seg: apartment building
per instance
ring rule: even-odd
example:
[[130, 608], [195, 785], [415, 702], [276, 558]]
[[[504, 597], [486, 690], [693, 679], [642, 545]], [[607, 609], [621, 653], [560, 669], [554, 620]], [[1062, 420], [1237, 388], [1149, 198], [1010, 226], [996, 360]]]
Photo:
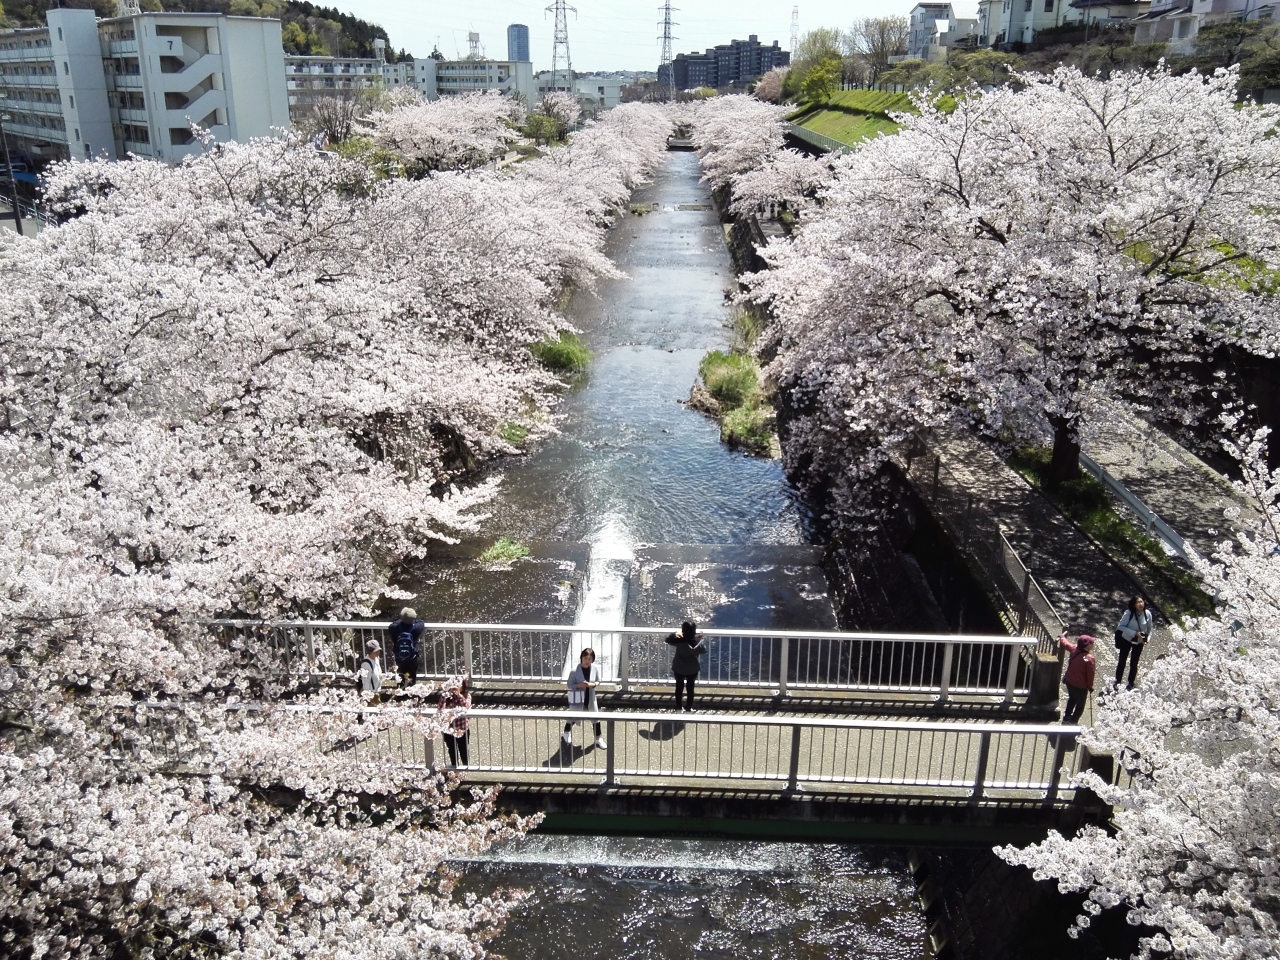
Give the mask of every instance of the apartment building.
[[1274, 19], [1275, 4], [1256, 0], [1152, 0], [1148, 12], [1136, 23], [1134, 44], [1167, 43], [1169, 52], [1175, 55], [1187, 55], [1194, 52], [1199, 29], [1207, 22], [1230, 19], [1237, 20]]
[[535, 101], [537, 94], [532, 63], [528, 61], [498, 61], [470, 58], [461, 60], [444, 60], [435, 62], [435, 92], [442, 97], [491, 90], [496, 90], [519, 99], [528, 106]]
[[702, 87], [722, 88], [744, 86], [773, 68], [790, 65], [790, 53], [780, 48], [778, 40], [767, 46], [759, 42], [757, 35], [750, 35], [746, 41], [734, 40], [727, 44], [709, 48], [703, 53], [678, 54], [669, 65], [664, 64], [659, 67], [658, 82], [665, 84], [669, 78], [675, 89], [686, 90]]
[[289, 122], [280, 21], [202, 13], [141, 13], [134, 0], [121, 0], [118, 17], [97, 20], [92, 10], [50, 9], [44, 27], [0, 32], [0, 89], [12, 119], [5, 127], [13, 150], [37, 163], [74, 157], [122, 157], [131, 153], [175, 163], [200, 148], [191, 131], [192, 122], [209, 130], [217, 140], [240, 140], [269, 135]]

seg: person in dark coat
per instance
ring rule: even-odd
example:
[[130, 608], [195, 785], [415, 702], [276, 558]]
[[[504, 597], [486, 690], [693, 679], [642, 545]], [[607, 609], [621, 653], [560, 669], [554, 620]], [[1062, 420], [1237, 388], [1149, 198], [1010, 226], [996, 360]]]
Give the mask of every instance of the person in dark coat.
[[1080, 635], [1077, 643], [1073, 643], [1064, 635], [1059, 638], [1059, 642], [1069, 654], [1069, 661], [1063, 678], [1068, 692], [1068, 703], [1063, 715], [1063, 724], [1074, 724], [1082, 715], [1088, 697], [1093, 691], [1095, 682], [1096, 662], [1093, 652], [1096, 639], [1088, 635]]
[[391, 622], [387, 629], [388, 643], [395, 661], [401, 687], [411, 686], [415, 683], [421, 668], [421, 643], [425, 630], [425, 623], [418, 618], [414, 608], [404, 607], [398, 620]]
[[697, 632], [696, 624], [688, 621], [682, 623], [680, 632], [669, 634], [666, 638], [666, 642], [675, 647], [672, 664], [672, 668], [675, 679], [675, 698], [677, 710], [681, 709], [682, 689], [688, 689], [685, 710], [691, 711], [693, 707], [695, 681], [700, 671], [700, 658], [706, 654], [706, 647], [703, 642], [703, 635]]

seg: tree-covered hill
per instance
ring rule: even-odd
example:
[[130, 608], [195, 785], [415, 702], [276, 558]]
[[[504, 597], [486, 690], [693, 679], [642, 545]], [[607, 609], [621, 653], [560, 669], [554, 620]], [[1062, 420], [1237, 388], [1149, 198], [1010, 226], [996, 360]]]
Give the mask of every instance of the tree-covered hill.
[[[386, 29], [331, 7], [322, 6], [303, 0], [140, 0], [143, 11], [196, 12], [215, 12], [234, 15], [279, 18], [283, 24], [283, 40], [285, 53], [372, 57], [374, 38], [386, 39], [390, 58], [398, 60], [408, 56], [402, 49], [398, 55], [390, 55], [391, 45]], [[115, 16], [116, 0], [7, 0], [0, 0], [0, 26], [20, 27], [44, 24], [45, 11], [52, 7], [92, 8], [102, 17]]]

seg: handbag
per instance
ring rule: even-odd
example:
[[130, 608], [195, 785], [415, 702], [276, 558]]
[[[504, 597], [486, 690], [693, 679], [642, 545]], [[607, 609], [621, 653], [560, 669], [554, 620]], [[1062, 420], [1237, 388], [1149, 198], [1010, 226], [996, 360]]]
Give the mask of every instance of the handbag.
[[1123, 645], [1127, 642], [1124, 638], [1122, 630], [1116, 630], [1114, 636], [1115, 646], [1117, 650], [1123, 649]]

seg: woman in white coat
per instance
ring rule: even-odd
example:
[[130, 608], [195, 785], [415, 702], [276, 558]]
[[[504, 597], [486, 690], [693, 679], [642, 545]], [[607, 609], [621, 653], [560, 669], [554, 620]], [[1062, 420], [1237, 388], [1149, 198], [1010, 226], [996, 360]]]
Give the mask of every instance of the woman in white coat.
[[1115, 678], [1117, 687], [1121, 683], [1127, 659], [1129, 666], [1127, 689], [1132, 689], [1135, 683], [1141, 652], [1150, 637], [1153, 625], [1153, 618], [1142, 597], [1134, 596], [1118, 624], [1115, 635], [1115, 641], [1118, 652], [1118, 660]]
[[[580, 655], [580, 663], [570, 674], [567, 681], [569, 707], [574, 710], [598, 712], [595, 690], [599, 682], [599, 671], [594, 666], [595, 654], [591, 648], [585, 648]], [[607, 744], [603, 736], [600, 722], [596, 721], [593, 725], [596, 747], [603, 749], [607, 748]], [[572, 728], [577, 721], [571, 720], [565, 724], [561, 739], [568, 745], [572, 745]]]

